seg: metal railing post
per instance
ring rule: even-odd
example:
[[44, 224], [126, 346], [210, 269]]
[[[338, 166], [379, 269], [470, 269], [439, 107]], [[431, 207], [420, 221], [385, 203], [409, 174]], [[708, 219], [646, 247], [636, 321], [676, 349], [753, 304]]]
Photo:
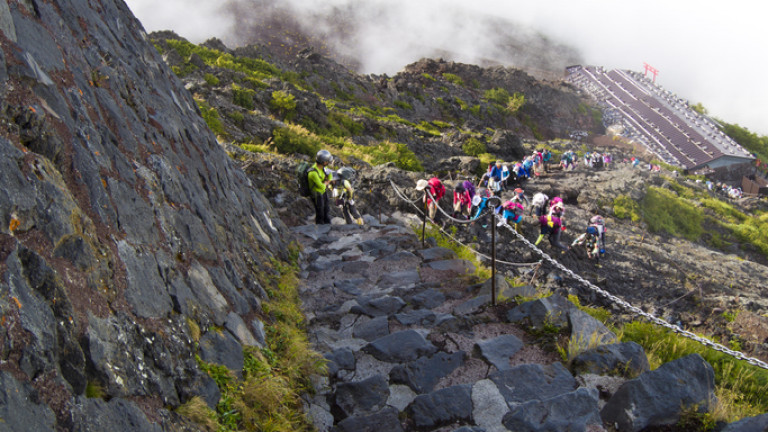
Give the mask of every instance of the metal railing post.
[[424, 213], [422, 231], [422, 246], [424, 249], [425, 245], [425, 240], [426, 224], [428, 212], [428, 209], [426, 197], [425, 195], [424, 204]]
[[491, 214], [492, 236], [492, 305], [496, 306], [497, 300], [497, 296], [496, 289], [497, 291], [496, 280], [496, 219], [493, 212]]

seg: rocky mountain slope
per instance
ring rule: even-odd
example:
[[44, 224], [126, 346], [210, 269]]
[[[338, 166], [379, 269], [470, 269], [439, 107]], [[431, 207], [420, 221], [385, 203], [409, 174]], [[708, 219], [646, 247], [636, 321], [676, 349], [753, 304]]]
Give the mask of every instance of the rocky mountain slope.
[[[326, 144], [360, 171], [361, 206], [370, 214], [367, 228], [333, 228], [349, 237], [305, 238], [303, 289], [312, 294], [326, 286], [311, 284], [312, 266], [324, 263], [377, 278], [394, 269], [418, 275], [421, 288], [469, 289], [465, 278], [431, 279], [432, 260], [401, 249], [413, 249], [414, 236], [403, 226], [371, 226], [379, 210], [385, 217], [407, 206], [392, 194], [389, 178], [411, 193], [420, 167], [444, 176], [469, 175], [490, 158], [518, 158], [540, 145], [577, 149], [580, 143], [537, 140], [563, 138], [575, 130], [602, 132], [599, 116], [566, 85], [536, 81], [522, 72], [424, 59], [394, 77], [361, 77], [310, 51], [283, 61], [256, 45], [232, 50], [213, 40], [199, 48], [164, 33], [149, 38], [121, 0], [0, 1], [1, 157], [0, 237], [0, 415], [7, 430], [204, 430], [209, 407], [218, 409], [215, 422], [229, 430], [253, 427], [247, 401], [233, 393], [246, 390], [259, 395], [260, 384], [282, 382], [276, 351], [300, 349], [281, 330], [287, 315], [298, 326], [303, 320], [271, 301], [297, 284], [281, 279], [298, 257], [289, 226], [304, 226], [311, 207], [292, 190], [296, 161]], [[587, 276], [653, 309], [687, 293], [661, 289], [690, 278], [677, 258], [693, 250], [692, 268], [708, 275], [697, 296], [674, 304], [711, 327], [717, 324], [713, 296], [732, 278], [755, 289], [733, 289], [723, 301], [750, 298], [744, 340], [761, 331], [763, 267], [730, 256], [719, 259], [722, 271], [711, 271], [705, 260], [713, 254], [702, 246], [649, 236], [636, 225], [613, 220], [616, 259]], [[555, 191], [565, 196], [576, 221], [592, 202], [616, 192], [643, 194], [642, 186], [666, 180], [625, 169], [599, 173], [554, 174], [532, 182], [526, 189]], [[393, 384], [420, 388], [421, 412], [429, 411], [432, 402], [453, 400], [419, 385], [422, 354], [459, 358], [437, 330], [428, 345], [422, 335], [432, 330], [422, 327], [397, 335], [416, 338], [427, 349], [406, 362], [390, 362], [374, 338], [366, 353], [402, 371]], [[369, 316], [383, 301], [372, 295], [373, 280], [334, 285], [359, 304], [337, 317], [349, 321], [349, 313]], [[589, 296], [550, 268], [533, 275], [513, 270], [508, 277], [529, 276], [533, 285]], [[449, 325], [455, 302], [405, 310], [399, 320], [425, 319], [431, 325], [430, 311]], [[320, 416], [341, 420], [372, 412], [337, 400], [334, 408], [310, 401]], [[331, 325], [338, 305], [330, 301], [307, 310], [317, 330]], [[441, 382], [436, 392], [472, 398], [467, 382]], [[472, 319], [490, 319], [468, 306], [461, 320], [461, 332], [479, 331]], [[594, 390], [566, 396], [589, 400], [588, 425], [596, 424]], [[475, 226], [459, 235], [482, 250], [484, 232]], [[319, 349], [333, 348], [333, 332], [313, 332]], [[590, 263], [577, 256], [560, 258], [579, 272], [588, 273]], [[516, 261], [530, 258], [512, 242], [501, 251]], [[493, 427], [531, 419], [494, 417]], [[558, 397], [576, 390], [571, 380], [557, 388]], [[337, 241], [338, 257], [317, 251]], [[390, 258], [376, 255], [402, 239]], [[452, 413], [433, 421], [438, 429], [454, 418]], [[706, 366], [698, 362], [696, 377], [709, 377]], [[199, 400], [197, 416], [181, 409]], [[393, 408], [410, 406], [416, 399], [388, 404]], [[374, 240], [365, 252], [356, 241]], [[353, 400], [358, 385], [344, 386]], [[658, 271], [657, 261], [676, 267]], [[371, 326], [369, 336], [387, 337]], [[751, 351], [759, 354], [760, 342], [752, 342]], [[485, 424], [460, 418], [465, 426]], [[432, 427], [414, 418], [416, 428]], [[335, 370], [334, 379], [351, 377]], [[382, 391], [371, 406], [381, 406]], [[278, 151], [255, 154], [245, 149]], [[384, 243], [363, 236], [386, 237]], [[398, 304], [393, 295], [382, 303]], [[679, 312], [679, 321], [694, 323]], [[706, 308], [689, 310], [701, 301]], [[281, 393], [278, 404], [291, 398]]]
[[4, 1], [0, 1], [0, 115], [2, 119], [0, 173], [0, 368], [3, 430], [191, 430], [190, 421], [171, 410], [198, 395], [214, 406], [220, 397], [216, 383], [200, 368], [196, 354], [204, 361], [216, 360], [224, 345], [242, 353], [241, 343], [264, 344], [262, 301], [267, 298], [258, 276], [269, 272], [269, 262], [288, 258], [286, 230], [268, 202], [224, 152], [200, 116], [195, 102], [152, 45], [123, 1]]

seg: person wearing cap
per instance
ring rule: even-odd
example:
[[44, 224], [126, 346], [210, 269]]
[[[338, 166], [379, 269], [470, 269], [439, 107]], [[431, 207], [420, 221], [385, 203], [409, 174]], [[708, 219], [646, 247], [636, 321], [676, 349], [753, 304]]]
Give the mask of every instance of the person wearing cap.
[[311, 168], [308, 175], [309, 188], [311, 192], [316, 212], [315, 224], [330, 224], [330, 206], [327, 188], [334, 177], [328, 168], [334, 158], [328, 150], [320, 150], [316, 156], [316, 162]]
[[427, 190], [432, 197], [434, 197], [434, 201], [430, 198], [426, 192], [423, 199], [427, 206], [428, 215], [431, 220], [435, 221], [435, 217], [437, 216], [437, 204], [435, 201], [439, 201], [445, 194], [445, 188], [440, 180], [436, 177], [432, 177], [430, 180], [419, 179], [416, 185], [416, 190], [421, 191]]
[[345, 167], [337, 170], [332, 180], [333, 188], [333, 196], [336, 201], [336, 205], [340, 206], [346, 223], [351, 224], [355, 223], [359, 225], [365, 224], [356, 207], [354, 197], [355, 191], [350, 180], [354, 175], [354, 169]]
[[515, 188], [514, 191], [514, 195], [512, 199], [511, 200], [512, 202], [516, 202], [522, 204], [524, 201], [526, 205], [530, 205], [530, 203], [528, 199], [525, 195], [523, 189], [519, 188]]

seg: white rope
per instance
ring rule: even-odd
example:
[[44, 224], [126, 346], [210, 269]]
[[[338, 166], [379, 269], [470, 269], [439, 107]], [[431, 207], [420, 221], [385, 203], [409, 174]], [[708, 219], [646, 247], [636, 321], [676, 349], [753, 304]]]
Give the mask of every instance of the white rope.
[[658, 325], [666, 328], [680, 335], [696, 341], [717, 351], [722, 352], [738, 359], [743, 360], [750, 364], [764, 369], [768, 369], [768, 364], [756, 358], [749, 357], [738, 351], [732, 350], [724, 346], [690, 332], [648, 313], [616, 296], [613, 295], [589, 282], [560, 263], [538, 248], [515, 230], [502, 219], [502, 226], [508, 229], [522, 241], [522, 242], [545, 260], [549, 262], [557, 268], [566, 273], [593, 291], [599, 294], [625, 309], [645, 318]]

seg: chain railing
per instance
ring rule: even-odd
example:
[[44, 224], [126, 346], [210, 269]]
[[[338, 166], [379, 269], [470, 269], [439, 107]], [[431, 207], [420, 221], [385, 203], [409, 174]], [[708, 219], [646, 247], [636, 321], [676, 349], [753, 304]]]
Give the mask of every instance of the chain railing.
[[[541, 250], [510, 226], [502, 216], [494, 214], [492, 223], [496, 224], [498, 220], [499, 226], [507, 229], [520, 241], [543, 259], [533, 263], [510, 263], [496, 260], [497, 263], [511, 265], [519, 267], [540, 265], [544, 260], [551, 264], [597, 294], [605, 298], [623, 309], [682, 336], [695, 341], [714, 350], [744, 361], [751, 365], [768, 370], [768, 363], [756, 358], [748, 356], [741, 352], [730, 349], [720, 344], [681, 328], [653, 315], [598, 287], [571, 270]], [[393, 189], [398, 196], [412, 205], [419, 214], [425, 214], [415, 203], [419, 199], [412, 201], [406, 197], [395, 183], [390, 179]], [[493, 258], [472, 249], [438, 226], [440, 231], [459, 244], [471, 250], [479, 256], [489, 260]], [[443, 210], [439, 207], [429, 191], [425, 191], [442, 213], [447, 216]], [[463, 223], [472, 222], [449, 218]], [[478, 217], [486, 216], [487, 212]]]

